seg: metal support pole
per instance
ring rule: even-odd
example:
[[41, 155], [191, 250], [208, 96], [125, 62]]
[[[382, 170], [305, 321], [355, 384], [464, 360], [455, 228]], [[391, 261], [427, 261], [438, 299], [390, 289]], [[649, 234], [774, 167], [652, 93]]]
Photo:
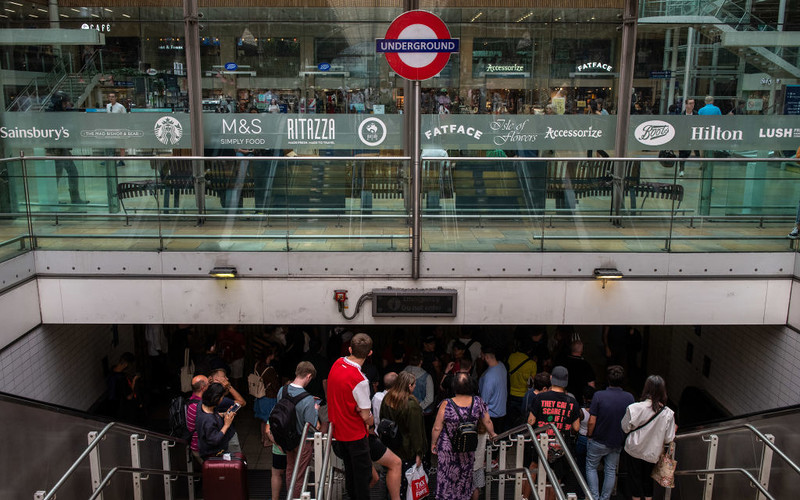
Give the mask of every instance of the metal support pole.
[[[706, 470], [712, 470], [716, 468], [716, 463], [718, 448], [718, 443], [719, 439], [717, 435], [711, 435], [708, 439], [709, 445], [707, 455], [707, 463]], [[714, 474], [706, 474], [704, 482], [705, 482], [703, 494], [703, 500], [710, 500], [712, 496], [714, 481]]]
[[[184, 20], [186, 56], [186, 70], [191, 132], [192, 156], [203, 156], [202, 96], [200, 56], [199, 51], [199, 16], [197, 0], [184, 0]], [[201, 214], [205, 212], [205, 188], [204, 165], [201, 160], [193, 160], [193, 172], [196, 202], [198, 213]]]
[[[163, 470], [167, 471], [171, 470], [170, 463], [170, 442], [162, 439], [161, 444], [162, 466]], [[163, 476], [164, 490], [164, 496], [165, 500], [172, 500], [171, 478], [168, 474]]]
[[546, 498], [546, 494], [547, 476], [545, 472], [546, 461], [542, 459], [547, 456], [549, 445], [549, 438], [546, 433], [542, 433], [537, 436], [538, 440], [535, 445], [540, 447], [543, 453], [539, 456], [537, 472], [537, 488], [538, 498], [542, 499]]
[[[765, 445], [763, 451], [759, 475], [759, 481], [765, 490], [768, 490], [771, 469], [772, 465], [773, 453], [773, 449]], [[773, 445], [775, 440], [774, 435], [769, 434], [765, 434], [765, 436]], [[766, 500], [766, 496], [762, 493], [760, 491], [756, 500]]]
[[[92, 484], [92, 491], [95, 492], [99, 488], [101, 480], [101, 470], [99, 452], [99, 446], [95, 446], [91, 451], [89, 455], [90, 473]], [[88, 433], [88, 443], [91, 445], [96, 438], [98, 434], [95, 430]], [[102, 500], [102, 493], [97, 496], [97, 499]]]
[[693, 27], [689, 27], [687, 34], [686, 50], [684, 71], [683, 90], [683, 99], [684, 105], [688, 98], [690, 77], [690, 73], [693, 67], [694, 53], [694, 49], [693, 45], [695, 36], [695, 31]]
[[194, 471], [194, 462], [191, 450], [188, 444], [184, 447], [185, 451], [185, 456], [187, 467], [187, 472], [191, 473], [187, 476], [188, 486], [188, 500], [195, 500], [195, 484], [194, 477], [191, 475]]
[[[622, 37], [618, 100], [617, 105], [617, 128], [615, 142], [615, 155], [624, 158], [627, 154], [627, 139], [630, 117], [634, 63], [634, 58], [636, 51], [636, 39], [638, 16], [638, 0], [625, 0], [624, 12], [622, 22]], [[625, 163], [615, 161], [612, 198], [614, 215], [619, 216], [624, 196], [623, 187], [624, 183]], [[614, 224], [621, 224], [618, 218]]]
[[[509, 444], [507, 441], [501, 441], [498, 455], [498, 470], [504, 470], [508, 469], [507, 464], [507, 451]], [[506, 476], [501, 474], [498, 478], [498, 487], [497, 498], [505, 498], [505, 494]], [[491, 462], [484, 465], [489, 468], [491, 468]]]
[[[131, 434], [130, 437], [131, 463], [131, 467], [135, 469], [141, 468], [141, 462], [139, 450], [139, 436], [136, 434]], [[134, 500], [142, 500], [142, 488], [141, 486], [142, 474], [138, 472], [132, 473], [133, 495]]]
[[[514, 468], [526, 468], [524, 461], [525, 439], [523, 434], [518, 434], [513, 442], [515, 443], [515, 461]], [[522, 473], [517, 473], [515, 476], [515, 482], [513, 498], [521, 498], [522, 486], [524, 478]]]
[[420, 268], [421, 216], [420, 210], [421, 208], [421, 175], [420, 122], [421, 118], [420, 111], [420, 81], [414, 81], [412, 90], [413, 98], [413, 107], [409, 109], [411, 118], [410, 120], [411, 130], [410, 153], [412, 169], [412, 180], [413, 184], [412, 193], [412, 268], [412, 279], [419, 279], [420, 275]]

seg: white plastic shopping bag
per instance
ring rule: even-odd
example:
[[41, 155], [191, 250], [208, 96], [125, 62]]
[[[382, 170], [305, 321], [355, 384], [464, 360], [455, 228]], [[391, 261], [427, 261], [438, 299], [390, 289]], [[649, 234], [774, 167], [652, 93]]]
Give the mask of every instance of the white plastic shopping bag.
[[422, 466], [418, 466], [415, 464], [404, 473], [408, 483], [408, 487], [406, 496], [406, 500], [421, 500], [429, 495], [428, 480], [427, 475]]

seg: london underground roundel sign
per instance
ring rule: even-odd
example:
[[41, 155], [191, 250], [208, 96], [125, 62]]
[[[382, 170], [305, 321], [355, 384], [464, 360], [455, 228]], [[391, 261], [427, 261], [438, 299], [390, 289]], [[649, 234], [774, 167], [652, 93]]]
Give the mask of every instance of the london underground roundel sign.
[[392, 69], [400, 76], [409, 80], [424, 80], [434, 77], [445, 67], [449, 59], [450, 53], [459, 51], [459, 40], [450, 38], [449, 30], [442, 20], [437, 16], [429, 12], [420, 10], [414, 10], [402, 14], [393, 20], [387, 31], [385, 38], [376, 40], [376, 51], [385, 53], [387, 61]]

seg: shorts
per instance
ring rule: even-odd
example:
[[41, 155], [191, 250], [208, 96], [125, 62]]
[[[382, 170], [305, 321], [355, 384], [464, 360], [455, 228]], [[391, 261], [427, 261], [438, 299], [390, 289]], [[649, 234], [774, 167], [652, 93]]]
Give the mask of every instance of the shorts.
[[380, 460], [386, 452], [388, 448], [382, 443], [376, 435], [370, 433], [368, 437], [370, 457], [373, 462], [376, 462]]
[[273, 451], [272, 458], [272, 469], [279, 470], [286, 470], [287, 466], [287, 457], [285, 454], [275, 453]]

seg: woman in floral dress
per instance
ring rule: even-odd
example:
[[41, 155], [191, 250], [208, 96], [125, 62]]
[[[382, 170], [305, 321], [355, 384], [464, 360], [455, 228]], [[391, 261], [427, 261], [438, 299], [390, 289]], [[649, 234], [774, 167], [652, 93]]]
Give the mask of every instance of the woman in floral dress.
[[441, 500], [469, 500], [473, 493], [473, 472], [474, 452], [453, 452], [452, 439], [460, 422], [459, 413], [463, 422], [474, 422], [481, 420], [491, 438], [496, 436], [489, 414], [487, 405], [481, 398], [473, 395], [473, 384], [468, 374], [459, 372], [453, 381], [454, 397], [443, 401], [440, 405], [433, 428], [431, 450], [438, 458], [436, 482], [436, 499]]

